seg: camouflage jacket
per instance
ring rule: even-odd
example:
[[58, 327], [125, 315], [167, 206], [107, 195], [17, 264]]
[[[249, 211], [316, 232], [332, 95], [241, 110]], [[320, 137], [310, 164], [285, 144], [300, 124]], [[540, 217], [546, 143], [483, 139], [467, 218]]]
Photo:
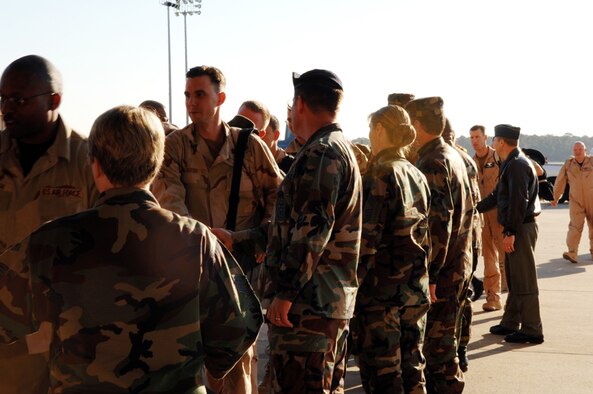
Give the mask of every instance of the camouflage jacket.
[[37, 161], [25, 177], [19, 161], [17, 142], [5, 131], [0, 132], [0, 254], [9, 246], [22, 240], [43, 223], [54, 218], [75, 213], [91, 207], [98, 195], [89, 164], [86, 140], [67, 126], [60, 117], [58, 121], [58, 131], [54, 142], [47, 151]]
[[0, 341], [10, 342], [36, 331], [49, 343], [39, 340], [36, 346], [49, 348], [52, 392], [95, 392], [126, 393], [130, 392], [177, 393], [193, 392], [201, 386], [200, 371], [204, 364], [216, 378], [225, 375], [255, 340], [263, 318], [258, 302], [236, 263], [205, 226], [196, 221], [160, 208], [156, 200], [149, 192], [139, 189], [114, 189], [102, 194], [95, 208], [48, 223], [0, 256]]
[[482, 215], [475, 208], [477, 204], [481, 199], [477, 165], [469, 154], [464, 150], [454, 146], [454, 147], [461, 157], [466, 167], [472, 200], [473, 213], [471, 229], [472, 227], [472, 253], [477, 253], [476, 259], [481, 254], [482, 236], [482, 230], [483, 224]]
[[357, 288], [356, 270], [359, 257], [362, 213], [361, 179], [354, 155], [350, 148], [350, 144], [337, 124], [331, 124], [316, 131], [299, 151], [278, 192], [266, 262], [268, 283], [267, 289], [278, 298], [294, 302], [290, 313], [299, 314], [313, 314], [328, 318], [347, 319], [352, 316]]
[[397, 149], [390, 148], [382, 151], [372, 159], [363, 180], [363, 198], [364, 204], [361, 255], [358, 271], [360, 286], [357, 297], [357, 308], [378, 305], [404, 306], [429, 304], [428, 283], [428, 257], [430, 249], [430, 241], [428, 231], [428, 215], [430, 200], [430, 193], [425, 176], [416, 168], [398, 153]]
[[[226, 220], [229, 207], [229, 197], [231, 186], [236, 143], [240, 129], [230, 127], [224, 122], [222, 128], [226, 139], [218, 154], [213, 156], [205, 142], [191, 124], [166, 136], [165, 159], [159, 175], [152, 185], [152, 190], [162, 206], [182, 215], [189, 216], [211, 227], [226, 228]], [[236, 230], [233, 235], [234, 251], [250, 253], [264, 252], [267, 244], [267, 228], [273, 209], [277, 189], [282, 179], [281, 173], [270, 151], [259, 137], [250, 134], [244, 158], [239, 194], [240, 199], [237, 211]]]
[[465, 164], [454, 148], [446, 144], [442, 138], [438, 138], [422, 146], [418, 151], [417, 167], [426, 176], [431, 194], [431, 202], [429, 218], [429, 225], [432, 249], [429, 267], [430, 284], [436, 284], [437, 298], [459, 296], [472, 271], [471, 238], [473, 210], [473, 204], [469, 181]]

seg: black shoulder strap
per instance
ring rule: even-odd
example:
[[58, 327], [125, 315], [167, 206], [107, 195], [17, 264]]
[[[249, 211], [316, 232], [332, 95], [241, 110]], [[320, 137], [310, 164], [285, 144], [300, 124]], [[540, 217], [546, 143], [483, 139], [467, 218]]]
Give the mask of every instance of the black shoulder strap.
[[239, 195], [239, 191], [242, 171], [243, 163], [249, 135], [253, 132], [254, 128], [247, 128], [241, 130], [239, 133], [235, 149], [235, 155], [233, 167], [232, 181], [229, 199], [229, 206], [227, 214], [227, 229], [231, 231], [235, 231], [237, 213], [240, 196]]

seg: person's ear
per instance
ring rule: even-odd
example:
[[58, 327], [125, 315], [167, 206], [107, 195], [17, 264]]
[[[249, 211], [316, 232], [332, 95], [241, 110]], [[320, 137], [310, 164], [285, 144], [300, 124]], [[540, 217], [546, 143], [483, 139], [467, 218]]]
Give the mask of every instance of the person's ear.
[[225, 102], [226, 98], [226, 93], [224, 92], [219, 92], [218, 95], [218, 99], [217, 106], [219, 106], [221, 105]]
[[61, 102], [61, 95], [58, 93], [52, 93], [50, 96], [50, 103], [49, 105], [51, 110], [57, 110]]
[[278, 130], [277, 129], [274, 133], [274, 141], [277, 141], [279, 139], [280, 135], [280, 131]]

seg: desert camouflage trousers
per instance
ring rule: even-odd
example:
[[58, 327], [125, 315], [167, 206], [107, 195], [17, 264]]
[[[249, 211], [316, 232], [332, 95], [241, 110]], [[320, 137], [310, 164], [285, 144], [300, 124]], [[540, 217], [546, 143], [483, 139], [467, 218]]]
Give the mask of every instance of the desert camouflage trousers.
[[588, 200], [586, 204], [582, 204], [575, 200], [571, 199], [569, 202], [569, 215], [570, 219], [566, 241], [569, 253], [570, 251], [578, 255], [578, 249], [584, 227], [585, 220], [587, 222], [588, 228], [589, 247], [592, 257], [593, 255], [593, 209], [587, 205], [592, 205]]
[[501, 293], [501, 286], [506, 289], [506, 280], [504, 277], [504, 250], [502, 245], [503, 235], [503, 226], [497, 222], [497, 210], [492, 210], [484, 213], [484, 226], [482, 230], [482, 252], [484, 264], [484, 288], [488, 301], [494, 300], [499, 301]]
[[289, 319], [293, 324], [294, 328], [282, 328], [268, 324], [268, 335], [270, 346], [270, 361], [272, 380], [272, 385], [270, 393], [297, 394], [307, 393], [340, 394], [344, 392], [344, 377], [346, 369], [346, 342], [349, 329], [348, 320], [340, 319], [330, 319], [317, 316], [300, 316], [289, 313]]
[[423, 345], [426, 322], [426, 314], [430, 305], [399, 307], [379, 306], [364, 308], [357, 312], [356, 317], [352, 319], [351, 327], [353, 335], [353, 350], [360, 373], [363, 387], [366, 393], [426, 393], [424, 372], [425, 360], [421, 350]]

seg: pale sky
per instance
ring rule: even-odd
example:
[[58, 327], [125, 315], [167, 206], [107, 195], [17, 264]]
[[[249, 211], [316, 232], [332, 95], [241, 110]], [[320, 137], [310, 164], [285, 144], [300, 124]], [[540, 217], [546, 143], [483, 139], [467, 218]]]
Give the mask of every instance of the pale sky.
[[[334, 71], [343, 80], [345, 97], [339, 119], [347, 136], [354, 138], [368, 135], [367, 115], [387, 104], [387, 94], [394, 92], [414, 93], [416, 97], [443, 96], [446, 113], [458, 135], [466, 135], [473, 124], [484, 124], [490, 132], [497, 123], [509, 123], [521, 127], [524, 134], [592, 134], [590, 102], [593, 95], [593, 60], [591, 44], [593, 29], [586, 1], [519, 1], [361, 0], [202, 0], [202, 15], [187, 16], [188, 66], [211, 65], [220, 68], [227, 78], [227, 100], [222, 109], [223, 119], [228, 120], [235, 114], [241, 102], [248, 99], [261, 100], [281, 120], [285, 119], [287, 101], [292, 97], [291, 73], [322, 67]], [[107, 109], [120, 104], [138, 105], [144, 99], [154, 99], [168, 105], [167, 10], [158, 0], [0, 0], [0, 66], [3, 70], [10, 62], [24, 55], [37, 54], [46, 57], [62, 71], [65, 86], [61, 112], [68, 124], [86, 135], [95, 118]], [[171, 14], [171, 32], [173, 67], [173, 122], [180, 126], [185, 125], [184, 90], [184, 42], [183, 17]]]

